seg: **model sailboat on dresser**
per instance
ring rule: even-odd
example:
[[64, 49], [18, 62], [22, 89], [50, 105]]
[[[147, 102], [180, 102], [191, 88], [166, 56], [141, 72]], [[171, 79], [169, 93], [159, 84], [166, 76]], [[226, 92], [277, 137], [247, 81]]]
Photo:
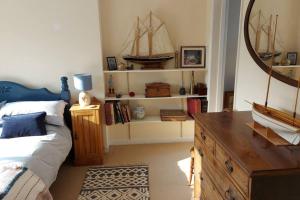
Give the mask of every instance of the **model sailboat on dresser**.
[[298, 145], [300, 142], [300, 120], [296, 118], [296, 113], [300, 84], [300, 79], [299, 79], [293, 115], [277, 110], [268, 106], [268, 101], [270, 85], [273, 68], [273, 64], [275, 55], [275, 41], [276, 37], [277, 25], [278, 16], [276, 16], [276, 23], [273, 41], [272, 51], [272, 61], [269, 67], [269, 73], [267, 91], [265, 105], [261, 105], [253, 102], [252, 115], [254, 123], [248, 123], [248, 127], [249, 126], [257, 133], [275, 145]]
[[130, 34], [128, 39], [125, 44], [122, 52], [124, 60], [145, 65], [145, 67], [149, 66], [158, 65], [173, 58], [175, 54], [175, 51], [169, 36], [165, 23], [163, 22], [151, 12], [150, 12], [143, 21], [138, 16], [136, 24]]

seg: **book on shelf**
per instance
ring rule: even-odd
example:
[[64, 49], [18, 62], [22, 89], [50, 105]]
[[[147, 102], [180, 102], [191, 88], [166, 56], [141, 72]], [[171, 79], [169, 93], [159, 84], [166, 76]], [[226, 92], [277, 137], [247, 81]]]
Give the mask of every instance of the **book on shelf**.
[[199, 113], [205, 113], [207, 112], [208, 102], [206, 98], [188, 98], [187, 101], [187, 110], [189, 115], [194, 118], [195, 115]]
[[120, 102], [110, 101], [112, 102], [106, 102], [104, 105], [105, 113], [106, 125], [111, 125], [115, 124], [122, 123], [122, 124], [127, 123], [131, 121], [131, 117], [130, 110], [129, 106], [125, 104], [121, 104]]

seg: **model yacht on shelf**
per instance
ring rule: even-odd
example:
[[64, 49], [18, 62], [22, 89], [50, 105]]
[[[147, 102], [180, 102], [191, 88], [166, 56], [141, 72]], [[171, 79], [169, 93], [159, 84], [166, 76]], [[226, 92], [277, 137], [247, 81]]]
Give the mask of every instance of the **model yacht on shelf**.
[[169, 36], [165, 23], [163, 22], [151, 12], [150, 12], [143, 21], [138, 16], [137, 20], [136, 25], [130, 34], [128, 39], [125, 44], [122, 53], [123, 59], [130, 62], [138, 63], [143, 65], [147, 68], [153, 68], [153, 66], [161, 66], [162, 63], [174, 58], [175, 54], [174, 48]]

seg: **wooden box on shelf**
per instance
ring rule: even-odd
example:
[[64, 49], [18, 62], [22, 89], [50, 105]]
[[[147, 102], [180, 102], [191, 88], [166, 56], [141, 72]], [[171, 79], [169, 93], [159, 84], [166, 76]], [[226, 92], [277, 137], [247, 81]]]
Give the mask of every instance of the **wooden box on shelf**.
[[70, 110], [72, 115], [73, 137], [73, 141], [75, 157], [74, 164], [77, 165], [98, 165], [103, 164], [103, 157], [104, 153], [103, 142], [102, 126], [101, 111], [101, 106], [98, 102], [93, 105], [81, 108], [78, 104], [73, 105]]
[[171, 96], [170, 89], [170, 85], [166, 83], [162, 83], [158, 82], [156, 83], [152, 83], [146, 84], [146, 88], [145, 92], [146, 92], [145, 96], [148, 98], [155, 97], [169, 97]]

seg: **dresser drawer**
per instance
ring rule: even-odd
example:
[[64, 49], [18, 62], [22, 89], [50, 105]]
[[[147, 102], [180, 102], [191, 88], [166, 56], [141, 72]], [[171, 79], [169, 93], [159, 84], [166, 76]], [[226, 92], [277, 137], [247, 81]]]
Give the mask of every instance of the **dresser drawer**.
[[219, 193], [214, 185], [212, 181], [209, 177], [205, 171], [203, 171], [201, 175], [201, 199], [210, 200], [223, 200], [222, 196]]
[[213, 163], [207, 159], [205, 158], [204, 157], [203, 166], [203, 171], [207, 171], [208, 176], [210, 177], [216, 188], [219, 194], [226, 200], [246, 200], [236, 187], [227, 176], [228, 175], [224, 174], [222, 169], [215, 162]]
[[224, 169], [225, 169], [226, 173], [234, 179], [237, 184], [241, 189], [246, 196], [248, 196], [249, 177], [247, 175], [236, 162], [231, 159], [230, 157], [223, 149], [220, 145], [216, 144], [216, 159], [219, 163], [220, 166]]
[[197, 123], [196, 122], [195, 129], [195, 138], [199, 140], [204, 146], [208, 151], [214, 155], [215, 155], [215, 142], [211, 135], [209, 135], [208, 131], [202, 127], [202, 126]]

